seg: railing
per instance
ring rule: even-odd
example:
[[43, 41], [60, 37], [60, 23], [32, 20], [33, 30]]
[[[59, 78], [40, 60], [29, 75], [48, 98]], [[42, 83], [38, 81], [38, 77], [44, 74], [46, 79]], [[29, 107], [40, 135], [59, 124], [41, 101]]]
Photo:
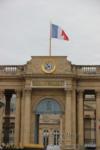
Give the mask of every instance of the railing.
[[[87, 75], [85, 74], [89, 75], [87, 74], [91, 75], [95, 75], [100, 74], [100, 65], [72, 65], [72, 72], [75, 73], [79, 74], [80, 76], [80, 74]], [[0, 65], [0, 75], [5, 74], [5, 75], [12, 74], [23, 73], [21, 72], [25, 71], [25, 69], [24, 65]]]
[[100, 74], [100, 65], [75, 65], [74, 67], [73, 65], [73, 70], [75, 73], [75, 70], [77, 74], [90, 74], [88, 75], [92, 74], [90, 75], [94, 74], [92, 75], [99, 74]]
[[0, 65], [0, 75], [4, 74], [8, 74], [6, 75], [10, 74], [14, 74], [24, 71], [24, 66], [18, 65]]

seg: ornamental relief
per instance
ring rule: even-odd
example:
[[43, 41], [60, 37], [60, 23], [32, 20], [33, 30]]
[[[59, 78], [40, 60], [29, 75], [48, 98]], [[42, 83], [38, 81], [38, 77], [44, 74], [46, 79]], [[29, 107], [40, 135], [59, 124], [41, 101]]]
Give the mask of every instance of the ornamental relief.
[[60, 87], [64, 87], [64, 80], [43, 80], [39, 79], [41, 80], [32, 80], [31, 86], [33, 87], [38, 86], [36, 87], [41, 86], [49, 86]]
[[71, 81], [67, 81], [62, 79], [47, 79], [49, 80], [43, 79], [33, 79], [31, 82], [31, 88], [53, 88], [57, 89], [55, 88], [59, 89], [63, 89], [68, 92], [68, 91], [72, 91], [72, 82]]

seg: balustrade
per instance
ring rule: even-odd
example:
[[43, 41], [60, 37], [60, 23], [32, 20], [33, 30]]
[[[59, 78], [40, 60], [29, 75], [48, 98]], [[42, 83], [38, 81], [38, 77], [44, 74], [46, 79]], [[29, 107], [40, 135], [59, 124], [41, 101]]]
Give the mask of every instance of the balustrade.
[[[99, 74], [100, 74], [100, 65], [72, 65], [72, 73], [81, 74], [90, 74], [88, 75], [92, 74], [90, 75], [94, 74], [92, 75], [96, 74], [94, 75]], [[25, 66], [23, 65], [0, 65], [0, 72], [1, 76], [3, 74], [15, 74], [19, 72], [20, 73], [24, 71], [25, 71]]]
[[24, 70], [24, 66], [18, 65], [0, 65], [0, 74], [13, 73], [15, 73], [20, 72]]
[[100, 66], [98, 65], [76, 65], [76, 70], [78, 74], [82, 73], [83, 74], [100, 74]]

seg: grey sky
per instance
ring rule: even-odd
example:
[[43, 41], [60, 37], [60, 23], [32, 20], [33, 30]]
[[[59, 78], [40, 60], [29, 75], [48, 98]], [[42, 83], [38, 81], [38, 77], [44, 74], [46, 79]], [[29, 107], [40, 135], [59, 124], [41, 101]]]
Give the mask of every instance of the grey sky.
[[63, 28], [68, 35], [71, 41], [68, 42], [61, 40], [52, 39], [52, 55], [63, 55], [67, 56], [70, 61], [75, 64], [100, 64], [100, 0], [0, 0], [0, 64], [23, 64], [33, 56], [36, 55], [48, 55], [49, 43], [49, 39], [50, 21], [58, 25]]

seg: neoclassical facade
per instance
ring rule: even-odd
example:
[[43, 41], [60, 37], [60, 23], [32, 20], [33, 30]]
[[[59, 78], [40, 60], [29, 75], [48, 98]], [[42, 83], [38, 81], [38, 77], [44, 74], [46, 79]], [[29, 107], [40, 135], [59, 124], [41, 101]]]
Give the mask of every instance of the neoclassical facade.
[[10, 144], [14, 144], [18, 147], [28, 144], [38, 143], [46, 146], [48, 145], [55, 146], [53, 145], [60, 146], [60, 149], [77, 149], [83, 147], [94, 149], [100, 149], [100, 66], [94, 65], [75, 65], [70, 62], [65, 56], [32, 56], [31, 60], [30, 60], [24, 65], [0, 65], [0, 100], [4, 103], [4, 107], [0, 108], [0, 143]]

